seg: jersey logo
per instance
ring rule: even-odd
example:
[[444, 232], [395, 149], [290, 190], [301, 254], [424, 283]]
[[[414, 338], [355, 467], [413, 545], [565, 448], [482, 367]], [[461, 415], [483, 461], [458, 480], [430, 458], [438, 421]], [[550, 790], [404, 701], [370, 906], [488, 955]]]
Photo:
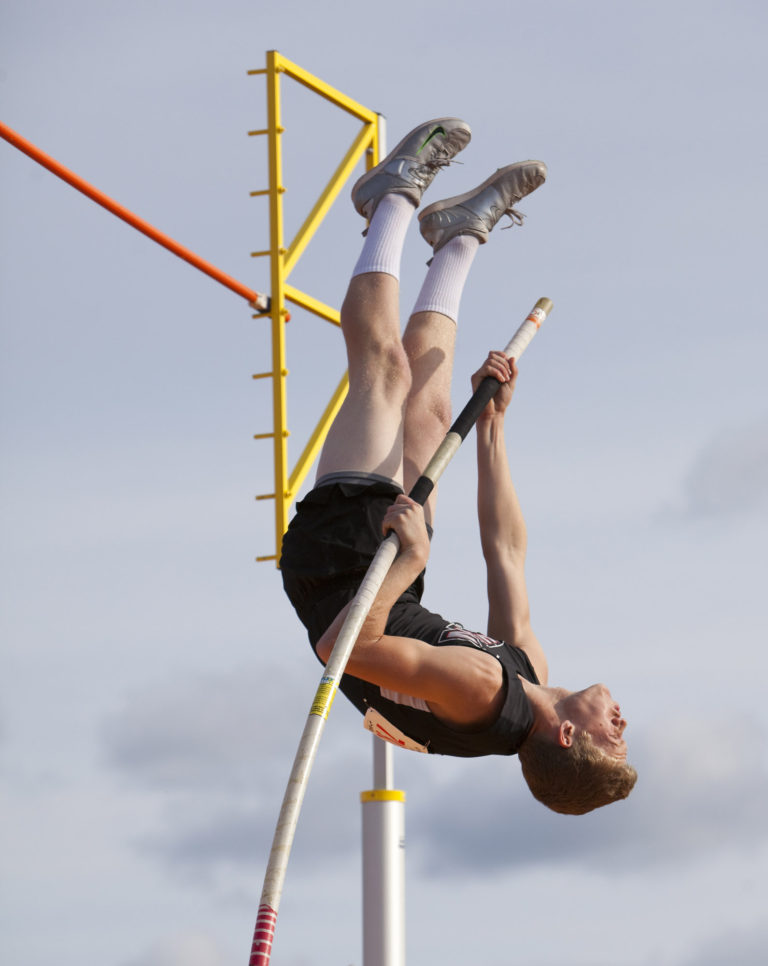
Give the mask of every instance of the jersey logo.
[[427, 747], [410, 738], [392, 724], [374, 708], [368, 708], [363, 720], [364, 727], [378, 737], [399, 747], [423, 753], [428, 753]]
[[438, 640], [438, 644], [449, 643], [459, 641], [469, 643], [483, 650], [492, 649], [503, 647], [503, 642], [477, 632], [468, 630], [458, 623], [450, 624], [442, 631]]

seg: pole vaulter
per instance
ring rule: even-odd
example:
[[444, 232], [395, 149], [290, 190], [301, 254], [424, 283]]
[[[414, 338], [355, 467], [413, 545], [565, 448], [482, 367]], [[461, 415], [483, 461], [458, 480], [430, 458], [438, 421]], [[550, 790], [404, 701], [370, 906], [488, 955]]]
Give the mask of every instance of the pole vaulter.
[[[249, 966], [269, 966], [278, 911], [294, 836], [309, 777], [328, 716], [345, 669], [360, 631], [399, 549], [399, 538], [391, 532], [382, 542], [352, 603], [325, 668], [311, 706], [286, 789], [274, 834], [255, 927]], [[410, 498], [423, 505], [461, 444], [501, 385], [492, 375], [483, 380], [451, 427], [424, 471], [410, 491]], [[504, 350], [506, 357], [519, 360], [554, 304], [549, 298], [540, 298]]]

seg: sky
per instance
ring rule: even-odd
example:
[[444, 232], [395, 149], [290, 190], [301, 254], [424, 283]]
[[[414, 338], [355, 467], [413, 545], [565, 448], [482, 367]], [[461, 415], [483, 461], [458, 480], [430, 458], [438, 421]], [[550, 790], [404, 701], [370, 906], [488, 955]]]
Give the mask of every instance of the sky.
[[[0, 120], [121, 203], [249, 287], [268, 289], [268, 264], [249, 255], [268, 246], [267, 202], [248, 193], [267, 187], [265, 142], [246, 133], [267, 126], [264, 77], [248, 75], [272, 48], [386, 118], [390, 144], [427, 117], [464, 116], [474, 132], [461, 163], [440, 174], [424, 203], [467, 190], [501, 165], [533, 157], [548, 162], [548, 183], [523, 203], [525, 227], [495, 232], [474, 263], [459, 318], [454, 405], [465, 403], [471, 374], [491, 347], [503, 346], [539, 296], [553, 298], [554, 310], [524, 358], [507, 433], [514, 475], [529, 527], [528, 577], [533, 626], [549, 658], [551, 682], [576, 689], [604, 680], [621, 704], [638, 785], [627, 801], [576, 819], [549, 813], [530, 798], [515, 759], [454, 760], [397, 752], [394, 784], [406, 791], [407, 962], [499, 966], [714, 966], [762, 964], [768, 936], [766, 915], [768, 738], [765, 576], [768, 440], [764, 363], [768, 347], [761, 290], [766, 251], [766, 6], [760, 2], [556, 0], [370, 4], [177, 0], [123, 2], [7, 0], [0, 7]], [[250, 376], [269, 368], [269, 330], [240, 297], [181, 262], [0, 140], [0, 274], [2, 471], [0, 749], [3, 772], [1, 960], [14, 966], [231, 966], [246, 963], [275, 819], [320, 670], [282, 590], [277, 569], [254, 558], [273, 552], [271, 489], [270, 444], [251, 437], [272, 427], [269, 391]], [[308, 787], [278, 918], [274, 966], [361, 966], [360, 792], [371, 786], [371, 741], [356, 711], [336, 700]], [[459, 452], [443, 479], [425, 605], [480, 630], [485, 622], [484, 578], [474, 516], [473, 445]], [[290, 239], [353, 137], [355, 124], [296, 84], [283, 83], [286, 234]], [[289, 456], [294, 462], [346, 365], [337, 329], [295, 311], [287, 333]], [[340, 304], [364, 227], [343, 192], [290, 281], [331, 305]], [[417, 294], [429, 251], [413, 227], [403, 257], [402, 312]]]

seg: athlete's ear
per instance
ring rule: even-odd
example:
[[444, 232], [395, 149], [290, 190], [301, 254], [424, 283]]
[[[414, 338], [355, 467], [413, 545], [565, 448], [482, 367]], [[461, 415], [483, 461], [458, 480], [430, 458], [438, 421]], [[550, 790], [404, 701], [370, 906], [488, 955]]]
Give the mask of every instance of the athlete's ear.
[[558, 734], [558, 743], [561, 747], [568, 748], [572, 746], [575, 734], [575, 726], [570, 720], [566, 720], [560, 723]]

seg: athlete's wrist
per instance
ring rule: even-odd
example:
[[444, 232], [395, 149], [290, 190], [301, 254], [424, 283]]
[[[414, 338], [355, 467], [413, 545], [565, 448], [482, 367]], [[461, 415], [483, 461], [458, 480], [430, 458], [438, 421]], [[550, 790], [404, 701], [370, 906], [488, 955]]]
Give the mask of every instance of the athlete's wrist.
[[403, 583], [405, 589], [412, 583], [425, 568], [429, 554], [429, 544], [425, 547], [419, 543], [413, 543], [401, 547], [393, 567], [399, 575], [399, 581]]
[[477, 420], [478, 424], [503, 423], [506, 411], [507, 410], [493, 410], [489, 412], [483, 412]]

